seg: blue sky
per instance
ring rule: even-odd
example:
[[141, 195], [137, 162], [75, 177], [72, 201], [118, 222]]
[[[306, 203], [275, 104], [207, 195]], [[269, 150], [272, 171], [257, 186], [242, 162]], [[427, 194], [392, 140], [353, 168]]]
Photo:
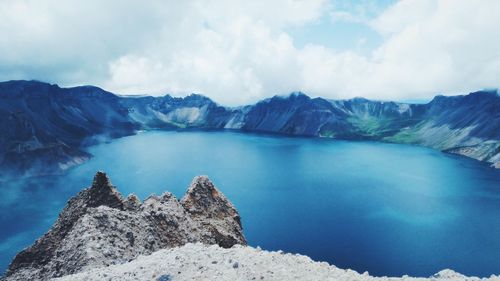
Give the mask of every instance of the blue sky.
[[360, 96], [382, 100], [427, 100], [437, 94], [452, 95], [488, 88], [498, 88], [500, 82], [500, 0], [355, 0], [253, 0], [153, 0], [145, 2], [133, 0], [65, 0], [2, 0], [0, 4], [0, 80], [35, 79], [67, 86], [92, 84], [120, 94], [176, 95], [181, 96], [194, 92], [204, 94], [223, 104], [241, 105], [274, 95], [285, 95], [293, 91], [301, 91], [313, 96], [338, 99]]
[[374, 19], [383, 11], [396, 2], [395, 0], [365, 1], [367, 0], [341, 1], [331, 0], [330, 4], [332, 8], [341, 15], [352, 15], [351, 20], [337, 15], [333, 12], [327, 12], [317, 20], [304, 25], [291, 27], [287, 30], [293, 38], [297, 47], [303, 47], [308, 44], [312, 44], [323, 45], [338, 51], [356, 51], [367, 55], [382, 43], [383, 39], [381, 35], [369, 25], [369, 21]]
[[289, 28], [288, 31], [293, 38], [297, 47], [301, 48], [309, 44], [323, 45], [338, 51], [342, 51], [351, 50], [367, 54], [382, 43], [382, 39], [380, 35], [370, 27], [363, 23], [341, 22], [333, 22], [329, 16], [325, 16], [317, 22], [302, 26]]

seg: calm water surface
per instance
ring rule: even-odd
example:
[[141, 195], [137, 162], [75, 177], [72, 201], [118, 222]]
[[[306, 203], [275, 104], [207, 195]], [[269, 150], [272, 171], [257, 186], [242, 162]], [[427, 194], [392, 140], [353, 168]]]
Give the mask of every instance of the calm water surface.
[[0, 270], [4, 270], [16, 252], [29, 245], [49, 228], [68, 199], [90, 183], [96, 170], [104, 170], [123, 194], [134, 193], [143, 199], [152, 193], [160, 194], [167, 190], [181, 198], [194, 175], [207, 174], [236, 206], [241, 214], [245, 233], [250, 245], [270, 250], [278, 250], [309, 255], [315, 260], [326, 261], [342, 268], [349, 268], [377, 275], [409, 275], [428, 276], [444, 268], [451, 268], [463, 273], [484, 276], [500, 273], [500, 170], [491, 169], [484, 163], [420, 147], [369, 142], [353, 142], [303, 138], [294, 138], [225, 132], [150, 132], [116, 140], [111, 143], [94, 146], [88, 150], [96, 156], [90, 161], [73, 169], [66, 175], [3, 183], [0, 190]]

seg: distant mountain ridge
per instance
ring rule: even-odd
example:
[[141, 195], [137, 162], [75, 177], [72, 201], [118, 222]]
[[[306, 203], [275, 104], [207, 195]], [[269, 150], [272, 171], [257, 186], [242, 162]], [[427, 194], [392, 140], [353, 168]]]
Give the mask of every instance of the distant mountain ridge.
[[343, 100], [330, 100], [322, 98], [312, 98], [300, 92], [293, 93], [288, 96], [275, 96], [251, 105], [232, 108], [219, 105], [207, 97], [194, 94], [180, 99], [167, 95], [162, 97], [140, 96], [125, 97], [113, 94], [97, 87], [89, 86], [67, 88], [36, 81], [9, 81], [0, 83], [0, 165], [2, 172], [27, 175], [54, 174], [85, 161], [92, 156], [85, 151], [86, 146], [118, 137], [134, 134], [139, 130], [162, 129], [229, 129], [250, 132], [263, 132], [302, 136], [312, 136], [351, 140], [371, 140], [422, 145], [492, 163], [496, 168], [500, 167], [500, 97], [497, 91], [479, 91], [463, 96], [437, 96], [428, 104], [413, 104], [370, 100], [362, 98]]

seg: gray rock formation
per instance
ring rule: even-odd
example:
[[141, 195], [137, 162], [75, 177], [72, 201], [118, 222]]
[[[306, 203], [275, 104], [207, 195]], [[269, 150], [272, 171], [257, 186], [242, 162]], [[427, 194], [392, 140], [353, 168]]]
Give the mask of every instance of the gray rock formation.
[[51, 229], [30, 247], [20, 252], [13, 260], [4, 280], [45, 280], [79, 272], [90, 268], [128, 262], [138, 256], [152, 253], [160, 249], [179, 246], [197, 241], [206, 244], [216, 244], [222, 247], [230, 247], [236, 244], [246, 245], [246, 241], [243, 235], [239, 214], [232, 204], [215, 187], [206, 176], [200, 176], [195, 178], [183, 199], [179, 201], [172, 194], [167, 192], [161, 196], [151, 196], [141, 203], [134, 194], [124, 199], [103, 172], [98, 172], [95, 176], [91, 187], [83, 190], [70, 200]]

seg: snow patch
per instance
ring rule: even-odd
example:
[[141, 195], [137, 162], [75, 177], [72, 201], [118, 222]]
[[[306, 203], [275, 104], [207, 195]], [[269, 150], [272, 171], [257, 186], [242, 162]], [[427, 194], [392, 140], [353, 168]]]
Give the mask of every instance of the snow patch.
[[402, 114], [410, 110], [410, 108], [409, 104], [403, 104], [405, 103], [401, 104], [402, 103], [398, 104], [398, 111], [401, 115]]

